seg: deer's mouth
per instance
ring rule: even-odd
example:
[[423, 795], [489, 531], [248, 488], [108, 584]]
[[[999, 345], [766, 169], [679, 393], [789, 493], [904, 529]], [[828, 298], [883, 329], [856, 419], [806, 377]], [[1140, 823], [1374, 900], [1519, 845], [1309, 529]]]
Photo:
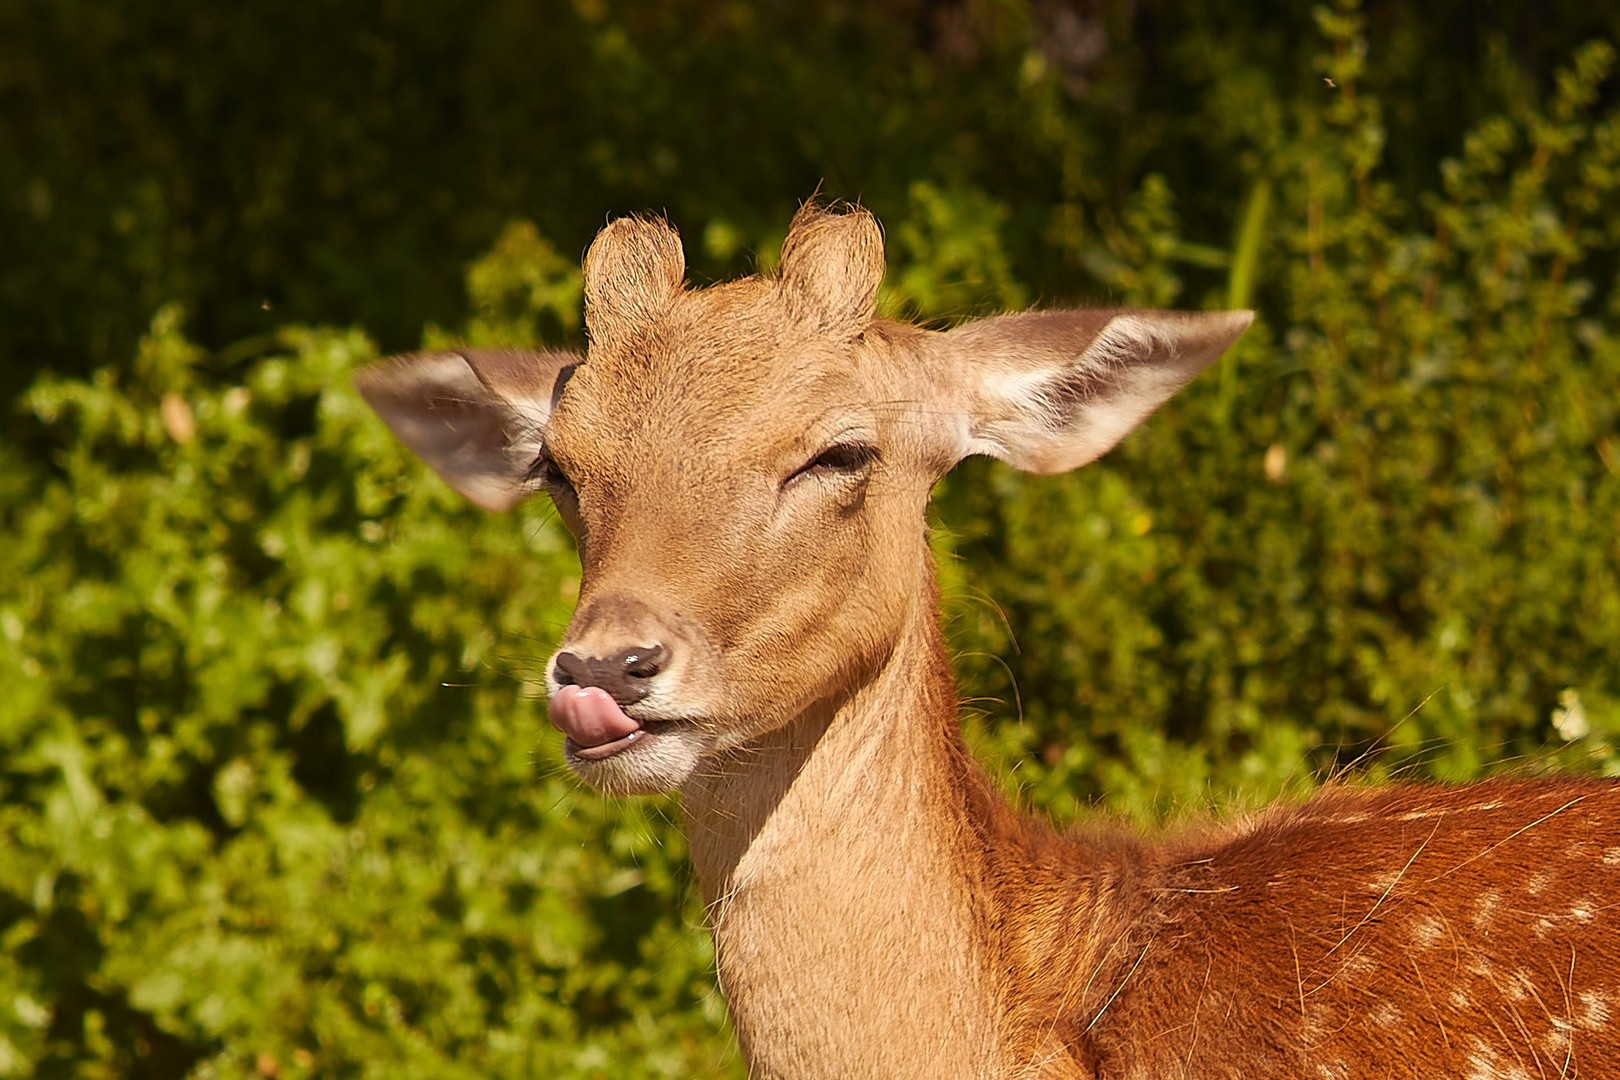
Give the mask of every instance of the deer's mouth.
[[565, 735], [565, 753], [568, 757], [589, 761], [599, 761], [615, 756], [652, 739], [672, 725], [670, 721], [633, 718], [606, 690], [599, 687], [568, 685], [558, 689], [549, 702], [548, 715], [552, 724]]
[[645, 721], [638, 729], [608, 743], [591, 746], [584, 746], [578, 743], [570, 736], [565, 739], [565, 755], [584, 761], [599, 761], [616, 756], [638, 746], [654, 741], [663, 733], [675, 725], [675, 721]]

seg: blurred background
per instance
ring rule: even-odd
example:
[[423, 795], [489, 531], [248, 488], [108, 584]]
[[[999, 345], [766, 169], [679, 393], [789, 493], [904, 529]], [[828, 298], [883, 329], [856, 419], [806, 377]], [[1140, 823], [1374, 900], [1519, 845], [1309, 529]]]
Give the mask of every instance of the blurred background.
[[541, 664], [571, 611], [578, 573], [569, 540], [542, 501], [500, 518], [466, 508], [393, 442], [349, 388], [356, 364], [425, 344], [580, 343], [579, 256], [610, 215], [665, 211], [682, 231], [696, 283], [770, 266], [794, 207], [815, 190], [873, 208], [888, 228], [887, 312], [935, 324], [1036, 303], [1258, 308], [1260, 321], [1226, 360], [1097, 466], [1040, 480], [975, 460], [941, 484], [934, 530], [972, 741], [1010, 794], [1064, 822], [1107, 809], [1148, 821], [1296, 796], [1335, 774], [1448, 779], [1555, 768], [1620, 775], [1620, 159], [1619, 7], [1572, 0], [1260, 4], [1193, 0], [320, 0], [0, 0], [0, 1077], [738, 1077], [672, 800], [602, 801], [568, 779], [538, 697]]

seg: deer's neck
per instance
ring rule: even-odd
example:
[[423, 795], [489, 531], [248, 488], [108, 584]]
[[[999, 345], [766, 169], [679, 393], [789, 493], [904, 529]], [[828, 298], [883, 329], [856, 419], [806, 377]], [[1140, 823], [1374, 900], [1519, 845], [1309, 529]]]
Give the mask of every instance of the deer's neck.
[[1071, 975], [1106, 958], [1097, 947], [1115, 914], [1097, 901], [1117, 877], [1089, 851], [1067, 843], [1003, 805], [966, 751], [957, 723], [955, 690], [931, 603], [917, 611], [883, 669], [839, 706], [813, 710], [755, 743], [687, 788], [683, 797], [693, 859], [709, 906], [720, 977], [737, 1031], [756, 1076], [795, 1078], [867, 1076], [987, 1077], [1020, 1074], [1033, 1059], [1068, 1060], [1070, 1032], [1052, 1024], [1049, 998], [1076, 984]]

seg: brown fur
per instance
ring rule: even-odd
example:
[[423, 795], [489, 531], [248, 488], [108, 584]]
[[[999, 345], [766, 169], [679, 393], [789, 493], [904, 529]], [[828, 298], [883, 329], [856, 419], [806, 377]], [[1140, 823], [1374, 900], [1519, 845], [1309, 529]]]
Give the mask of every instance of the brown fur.
[[1611, 781], [1552, 780], [1325, 791], [1304, 805], [1275, 807], [1240, 823], [1150, 841], [1120, 827], [1064, 838], [1001, 802], [962, 743], [922, 515], [932, 482], [965, 453], [991, 453], [1034, 472], [1072, 468], [1098, 455], [1225, 349], [1249, 321], [1242, 313], [1056, 312], [997, 317], [942, 334], [873, 319], [882, 237], [869, 215], [806, 209], [793, 223], [778, 275], [686, 291], [673, 229], [635, 218], [609, 225], [586, 258], [587, 357], [537, 354], [522, 378], [507, 357], [470, 353], [403, 359], [360, 374], [361, 391], [442, 476], [487, 506], [502, 508], [543, 478], [580, 543], [581, 603], [561, 646], [583, 658], [619, 656], [629, 645], [663, 644], [672, 659], [628, 712], [646, 725], [634, 749], [598, 760], [569, 757], [585, 781], [612, 793], [678, 789], [716, 940], [719, 973], [745, 1054], [756, 1077], [1115, 1077], [1596, 1077], [1620, 1075], [1620, 788]]

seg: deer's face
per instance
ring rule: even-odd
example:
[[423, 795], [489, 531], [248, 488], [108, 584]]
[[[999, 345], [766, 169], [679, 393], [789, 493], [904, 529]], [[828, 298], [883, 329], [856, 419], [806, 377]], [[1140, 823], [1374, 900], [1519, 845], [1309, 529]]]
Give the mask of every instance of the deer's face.
[[568, 762], [586, 782], [616, 795], [676, 788], [699, 767], [820, 703], [833, 704], [884, 662], [916, 604], [928, 603], [924, 506], [932, 482], [965, 453], [991, 453], [1038, 472], [1072, 467], [1100, 453], [1231, 342], [1248, 318], [1074, 312], [1001, 317], [940, 335], [872, 318], [882, 268], [881, 238], [870, 216], [806, 211], [790, 231], [779, 274], [687, 291], [678, 237], [664, 223], [625, 219], [604, 229], [585, 259], [588, 355], [464, 353], [405, 358], [361, 373], [360, 389], [400, 436], [452, 484], [486, 507], [501, 509], [533, 490], [546, 489], [576, 538], [583, 569], [578, 608], [548, 669], [552, 721], [565, 735]]
[[785, 722], [816, 701], [832, 697], [879, 661], [898, 631], [923, 563], [923, 502], [938, 470], [897, 404], [910, 394], [889, 336], [863, 320], [828, 320], [783, 276], [676, 294], [658, 315], [620, 333], [596, 334], [585, 363], [570, 379], [544, 429], [543, 479], [577, 540], [583, 569], [579, 606], [550, 668], [553, 720], [568, 734], [568, 759], [586, 780], [611, 791], [661, 790], [676, 785], [704, 759]]

